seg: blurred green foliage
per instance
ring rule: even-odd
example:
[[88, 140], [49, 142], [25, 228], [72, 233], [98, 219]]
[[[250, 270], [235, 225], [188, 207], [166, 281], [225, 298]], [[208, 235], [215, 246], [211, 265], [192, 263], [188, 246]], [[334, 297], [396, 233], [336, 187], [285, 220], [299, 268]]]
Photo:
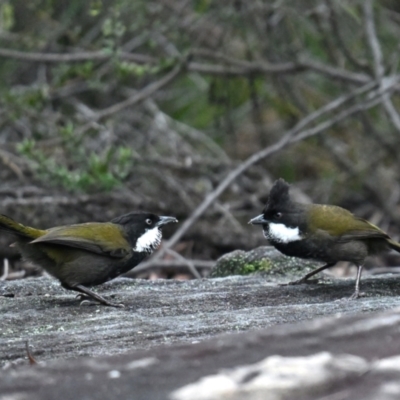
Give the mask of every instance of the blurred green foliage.
[[[277, 140], [300, 120], [323, 105], [355, 88], [357, 84], [311, 69], [300, 69], [289, 73], [235, 72], [251, 65], [278, 65], [305, 60], [346, 72], [374, 77], [374, 62], [366, 38], [362, 0], [348, 0], [337, 2], [325, 0], [230, 2], [194, 1], [114, 0], [68, 1], [40, 0], [28, 1], [3, 1], [0, 6], [0, 47], [27, 52], [69, 55], [87, 53], [87, 58], [79, 61], [42, 62], [5, 57], [0, 64], [0, 103], [2, 114], [0, 133], [21, 155], [32, 161], [37, 179], [74, 191], [106, 191], [122, 185], [143, 185], [143, 175], [151, 182], [166, 183], [157, 175], [160, 171], [149, 171], [153, 162], [193, 159], [217, 160], [225, 157], [235, 164]], [[292, 181], [321, 179], [327, 182], [327, 197], [343, 196], [340, 185], [350, 179], [354, 187], [368, 175], [379, 181], [378, 169], [371, 159], [381, 160], [386, 169], [397, 167], [398, 157], [388, 150], [397, 144], [398, 136], [382, 109], [373, 109], [330, 129], [322, 138], [310, 139], [260, 164], [267, 175], [284, 177]], [[375, 2], [374, 6], [377, 34], [387, 70], [397, 71], [398, 60], [399, 10], [396, 2]], [[175, 80], [144, 101], [98, 120], [97, 113], [122, 102], [163, 77], [187, 56], [187, 65]], [[142, 164], [133, 170], [133, 161], [138, 156], [153, 160], [148, 167]], [[173, 187], [185, 186], [183, 174], [171, 177], [180, 181]], [[211, 179], [212, 187], [222, 174]], [[89, 57], [96, 53], [110, 58]]]
[[18, 152], [33, 162], [33, 167], [40, 178], [47, 182], [63, 186], [67, 189], [73, 191], [82, 191], [91, 192], [101, 190], [107, 191], [121, 184], [128, 175], [132, 165], [132, 152], [130, 148], [122, 146], [114, 148], [107, 148], [101, 154], [91, 153], [87, 154], [79, 137], [75, 136], [73, 126], [70, 125], [60, 130], [60, 143], [57, 145], [63, 148], [63, 157], [66, 161], [63, 162], [53, 155], [48, 155], [45, 151], [38, 147], [36, 141], [31, 139], [26, 139], [16, 145]]

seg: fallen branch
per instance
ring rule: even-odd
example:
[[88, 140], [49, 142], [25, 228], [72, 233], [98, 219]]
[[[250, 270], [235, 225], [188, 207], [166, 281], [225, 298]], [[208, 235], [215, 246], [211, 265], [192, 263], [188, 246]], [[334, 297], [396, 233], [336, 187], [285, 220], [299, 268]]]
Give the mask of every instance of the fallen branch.
[[136, 277], [139, 273], [147, 272], [152, 270], [173, 269], [183, 269], [187, 271], [189, 262], [192, 265], [197, 269], [206, 269], [208, 270], [214, 267], [216, 261], [211, 261], [191, 259], [160, 260], [149, 259], [151, 260], [142, 263], [126, 274], [125, 276], [132, 277]]
[[3, 261], [3, 272], [1, 276], [0, 277], [0, 281], [2, 281], [7, 280], [7, 279], [9, 272], [9, 262], [7, 258], [4, 258]]

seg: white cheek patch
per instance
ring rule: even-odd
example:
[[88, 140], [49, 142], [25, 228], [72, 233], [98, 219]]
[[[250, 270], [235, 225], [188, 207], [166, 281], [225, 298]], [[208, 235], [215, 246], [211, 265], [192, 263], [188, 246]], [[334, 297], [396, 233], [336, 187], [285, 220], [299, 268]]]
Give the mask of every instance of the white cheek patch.
[[304, 238], [301, 235], [298, 227], [294, 228], [290, 228], [284, 225], [285, 224], [270, 223], [269, 226], [268, 238], [272, 239], [278, 242], [285, 243], [301, 240]]
[[134, 246], [133, 251], [140, 252], [144, 252], [151, 253], [160, 245], [162, 237], [162, 233], [158, 227], [148, 230], [137, 239], [135, 247]]

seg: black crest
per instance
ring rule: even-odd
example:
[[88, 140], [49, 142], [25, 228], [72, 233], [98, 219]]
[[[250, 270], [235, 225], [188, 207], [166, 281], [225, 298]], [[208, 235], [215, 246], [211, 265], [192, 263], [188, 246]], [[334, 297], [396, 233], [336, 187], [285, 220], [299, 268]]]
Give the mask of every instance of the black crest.
[[284, 180], [281, 178], [276, 180], [271, 189], [268, 199], [267, 203], [266, 208], [276, 208], [277, 206], [281, 206], [286, 203], [290, 202], [289, 191], [290, 185]]
[[156, 222], [159, 218], [154, 214], [143, 211], [134, 211], [115, 218], [110, 221], [114, 223], [122, 225], [126, 225], [133, 224], [133, 223], [140, 224], [144, 223], [147, 218], [149, 218]]

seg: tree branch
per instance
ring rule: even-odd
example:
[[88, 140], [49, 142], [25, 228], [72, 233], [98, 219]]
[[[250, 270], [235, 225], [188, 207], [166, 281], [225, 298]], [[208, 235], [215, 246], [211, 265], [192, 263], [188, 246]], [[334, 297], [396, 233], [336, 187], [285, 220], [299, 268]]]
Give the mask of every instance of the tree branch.
[[185, 64], [182, 62], [180, 62], [167, 74], [159, 80], [150, 84], [131, 97], [121, 102], [116, 104], [96, 113], [94, 117], [95, 120], [99, 120], [107, 117], [144, 100], [168, 84], [172, 81], [179, 75], [183, 68]]
[[91, 61], [99, 61], [108, 60], [114, 57], [139, 63], [155, 63], [157, 60], [153, 57], [142, 54], [137, 54], [124, 52], [120, 52], [108, 54], [103, 51], [88, 52], [81, 52], [66, 54], [34, 52], [28, 52], [9, 49], [4, 48], [0, 48], [0, 57], [16, 59], [17, 60], [44, 63], [42, 62], [51, 63], [78, 62]]
[[[378, 91], [373, 92], [372, 91], [377, 85], [377, 81], [373, 81], [357, 89], [346, 95], [339, 97], [301, 120], [295, 127], [287, 132], [279, 141], [272, 145], [267, 147], [251, 156], [227, 175], [225, 179], [217, 186], [217, 188], [208, 194], [203, 201], [194, 211], [191, 215], [181, 226], [158, 253], [153, 257], [157, 259], [162, 257], [168, 249], [175, 245], [178, 241], [194, 223], [210, 206], [229, 186], [233, 181], [251, 166], [290, 145], [311, 136], [319, 134], [336, 123], [353, 114], [365, 109], [370, 108], [379, 103], [381, 100], [382, 93]], [[363, 104], [358, 104], [327, 121], [323, 122], [312, 129], [303, 130], [305, 126], [319, 118], [323, 115], [333, 111], [355, 97], [366, 92], [371, 92], [372, 96]], [[400, 79], [399, 75], [390, 87], [385, 90], [393, 89]]]
[[[250, 62], [233, 58], [222, 54], [204, 50], [193, 50], [191, 54], [212, 57], [224, 62], [226, 65], [198, 63], [200, 62], [187, 62], [187, 69], [188, 71], [214, 75], [233, 76], [243, 76], [253, 74], [285, 74], [299, 72], [306, 70], [311, 70], [331, 77], [340, 80], [363, 84], [369, 81], [370, 77], [366, 74], [354, 72], [334, 67], [313, 61], [305, 60], [298, 62], [288, 62], [277, 64], [267, 63], [263, 61]], [[68, 54], [29, 52], [25, 52], [0, 48], [0, 56], [24, 61], [37, 62], [41, 63], [46, 62], [56, 63], [67, 62], [100, 61], [110, 59], [114, 57], [125, 60], [141, 63], [157, 64], [161, 61], [153, 57], [141, 54], [135, 54], [123, 52], [119, 52], [112, 54], [107, 54], [102, 51], [92, 52], [83, 52]]]
[[[381, 90], [383, 90], [386, 84], [385, 79], [385, 70], [382, 51], [376, 32], [373, 11], [373, 4], [372, 0], [365, 0], [363, 3], [364, 16], [366, 33], [374, 62], [374, 68], [375, 76], [379, 83]], [[400, 117], [391, 100], [389, 93], [385, 93], [382, 103], [391, 121], [399, 134], [400, 132]]]

